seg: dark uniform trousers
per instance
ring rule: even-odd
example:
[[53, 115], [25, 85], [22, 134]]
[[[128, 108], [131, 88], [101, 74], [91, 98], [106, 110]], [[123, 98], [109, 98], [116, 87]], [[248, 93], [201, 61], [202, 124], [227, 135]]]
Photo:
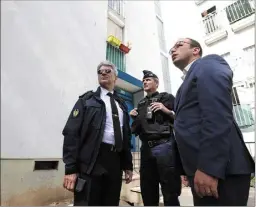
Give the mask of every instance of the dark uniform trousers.
[[188, 178], [192, 191], [194, 203], [194, 206], [245, 206], [247, 205], [248, 197], [250, 186], [250, 175], [228, 175], [225, 180], [219, 180], [218, 187], [218, 192], [219, 198], [217, 199], [213, 197], [207, 196], [206, 196], [202, 198], [198, 197], [194, 189], [194, 177], [188, 177]]
[[[118, 152], [111, 150], [113, 145], [102, 143], [100, 149], [98, 158], [94, 169], [91, 176], [91, 185], [89, 194], [88, 205], [90, 206], [118, 206], [119, 204], [120, 195], [122, 182], [122, 174], [120, 156]], [[85, 197], [88, 189], [84, 188], [83, 192], [74, 192], [74, 206], [84, 206], [88, 204], [85, 203], [86, 199]]]
[[181, 192], [181, 179], [176, 167], [175, 166], [175, 153], [173, 153], [174, 147], [173, 148], [174, 138], [171, 139], [171, 140], [153, 147], [151, 149], [146, 143], [142, 142], [141, 153], [140, 181], [143, 202], [145, 206], [159, 206], [159, 183], [160, 183], [162, 191], [164, 198], [164, 206], [179, 206], [180, 204], [178, 198]]

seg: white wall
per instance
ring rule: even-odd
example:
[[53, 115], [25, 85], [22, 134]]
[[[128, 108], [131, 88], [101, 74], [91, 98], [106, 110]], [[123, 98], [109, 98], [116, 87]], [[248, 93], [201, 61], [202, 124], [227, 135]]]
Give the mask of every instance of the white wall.
[[78, 97], [84, 92], [97, 86], [96, 68], [98, 63], [105, 58], [105, 53], [107, 26], [107, 1], [1, 1], [1, 8], [1, 106], [1, 158], [61, 158], [63, 138], [61, 133], [70, 111]]
[[132, 49], [126, 57], [127, 65], [126, 72], [139, 79], [142, 80], [143, 75], [142, 70], [149, 70], [153, 72], [158, 76], [160, 80], [159, 91], [163, 91], [164, 89], [163, 78], [161, 61], [160, 56], [160, 51], [158, 37], [154, 4], [154, 1], [126, 1], [125, 8], [125, 23], [126, 27], [125, 32], [125, 42], [130, 41], [132, 44]]
[[[206, 46], [204, 42], [205, 40], [205, 36], [204, 29], [202, 24], [202, 20], [201, 13], [215, 5], [217, 6], [217, 11], [222, 9], [233, 2], [229, 1], [206, 1], [199, 5], [195, 5], [195, 1], [162, 1], [163, 9], [163, 14], [165, 22], [166, 38], [168, 47], [171, 48], [177, 39], [180, 38], [189, 37], [197, 40], [202, 44], [203, 50], [204, 55], [215, 53], [221, 55], [227, 52], [231, 52], [232, 56], [236, 56], [237, 57], [241, 56], [242, 49], [249, 46], [254, 44], [254, 39], [255, 35], [254, 30], [254, 26], [241, 31], [237, 34], [233, 33], [224, 12], [220, 18], [222, 25], [228, 32], [228, 38], [214, 44], [210, 46]], [[172, 63], [170, 60], [171, 79], [172, 85], [172, 89], [174, 93], [176, 92], [182, 82], [180, 78], [182, 74]]]

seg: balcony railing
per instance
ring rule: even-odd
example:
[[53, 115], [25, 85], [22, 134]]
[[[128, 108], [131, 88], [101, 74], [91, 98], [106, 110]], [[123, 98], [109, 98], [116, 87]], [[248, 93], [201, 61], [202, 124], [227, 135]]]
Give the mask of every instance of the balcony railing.
[[216, 12], [209, 14], [203, 19], [203, 23], [205, 28], [205, 34], [208, 35], [220, 29], [220, 25], [219, 25], [217, 17], [218, 13]]
[[243, 129], [244, 128], [250, 127], [250, 126], [254, 125], [254, 121], [252, 111], [250, 104], [242, 104], [240, 105], [233, 105], [233, 110], [234, 116], [239, 127]]
[[111, 8], [113, 10], [119, 15], [123, 17], [124, 15], [124, 1], [122, 0], [108, 0], [108, 4], [109, 8]]
[[232, 24], [255, 13], [255, 10], [253, 5], [253, 1], [249, 0], [238, 0], [225, 8], [227, 16], [228, 19], [230, 24]]

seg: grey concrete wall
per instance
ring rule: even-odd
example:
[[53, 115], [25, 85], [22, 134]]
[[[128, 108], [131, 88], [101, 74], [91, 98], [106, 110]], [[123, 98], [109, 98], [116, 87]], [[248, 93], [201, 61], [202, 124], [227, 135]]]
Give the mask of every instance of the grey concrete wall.
[[51, 203], [55, 201], [60, 201], [68, 198], [72, 198], [73, 195], [67, 191], [62, 187], [64, 167], [63, 162], [59, 160], [59, 170], [46, 170], [34, 171], [34, 160], [30, 159], [26, 160], [1, 160], [1, 206], [7, 205], [8, 206], [18, 206], [41, 205], [46, 205]]

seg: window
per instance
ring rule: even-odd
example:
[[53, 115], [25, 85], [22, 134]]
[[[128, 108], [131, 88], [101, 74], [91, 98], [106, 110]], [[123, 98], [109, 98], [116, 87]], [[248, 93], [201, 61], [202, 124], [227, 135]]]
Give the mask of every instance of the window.
[[106, 59], [112, 62], [117, 68], [117, 69], [125, 72], [125, 53], [122, 52], [122, 51], [108, 43], [107, 44], [106, 55]]
[[162, 20], [157, 17], [156, 19], [157, 23], [158, 36], [159, 40], [159, 45], [161, 50], [165, 52], [166, 52], [165, 38], [164, 33], [163, 23]]
[[209, 9], [203, 12], [201, 15], [203, 19], [203, 23], [205, 27], [205, 31], [206, 35], [208, 35], [218, 30], [219, 28], [219, 26], [217, 22], [217, 17], [216, 6], [214, 6]]
[[240, 20], [249, 16], [255, 12], [255, 10], [252, 6], [251, 0], [239, 0], [226, 7], [226, 12], [228, 20], [229, 20], [230, 24], [232, 24]]
[[243, 88], [240, 86], [238, 87], [233, 87], [232, 93], [233, 111], [234, 117], [239, 127], [243, 129], [251, 126], [254, 125], [254, 120], [251, 107], [250, 108], [250, 104], [242, 104], [240, 101], [240, 99], [238, 93], [239, 88]]
[[108, 4], [109, 8], [110, 8], [115, 11], [120, 15], [123, 16], [124, 13], [123, 12], [124, 3], [123, 0], [108, 0]]
[[247, 76], [250, 77], [255, 77], [255, 69], [254, 71], [255, 65], [255, 45], [254, 45], [247, 47], [243, 49], [243, 53], [242, 62], [243, 70], [246, 71]]
[[232, 101], [233, 105], [240, 105], [240, 102], [239, 97], [237, 92], [237, 88], [235, 87], [233, 87], [231, 95], [232, 97]]
[[170, 74], [169, 69], [168, 58], [162, 54], [161, 55], [161, 61], [163, 74], [164, 84], [164, 88], [166, 92], [171, 93], [171, 87]]
[[160, 18], [161, 16], [161, 8], [160, 1], [158, 0], [153, 1], [155, 2], [155, 8], [156, 16], [157, 14]]
[[238, 64], [238, 58], [237, 58], [233, 56], [232, 57], [229, 51], [228, 53], [226, 53], [222, 55], [221, 56], [226, 60], [233, 72], [235, 72], [237, 68]]

